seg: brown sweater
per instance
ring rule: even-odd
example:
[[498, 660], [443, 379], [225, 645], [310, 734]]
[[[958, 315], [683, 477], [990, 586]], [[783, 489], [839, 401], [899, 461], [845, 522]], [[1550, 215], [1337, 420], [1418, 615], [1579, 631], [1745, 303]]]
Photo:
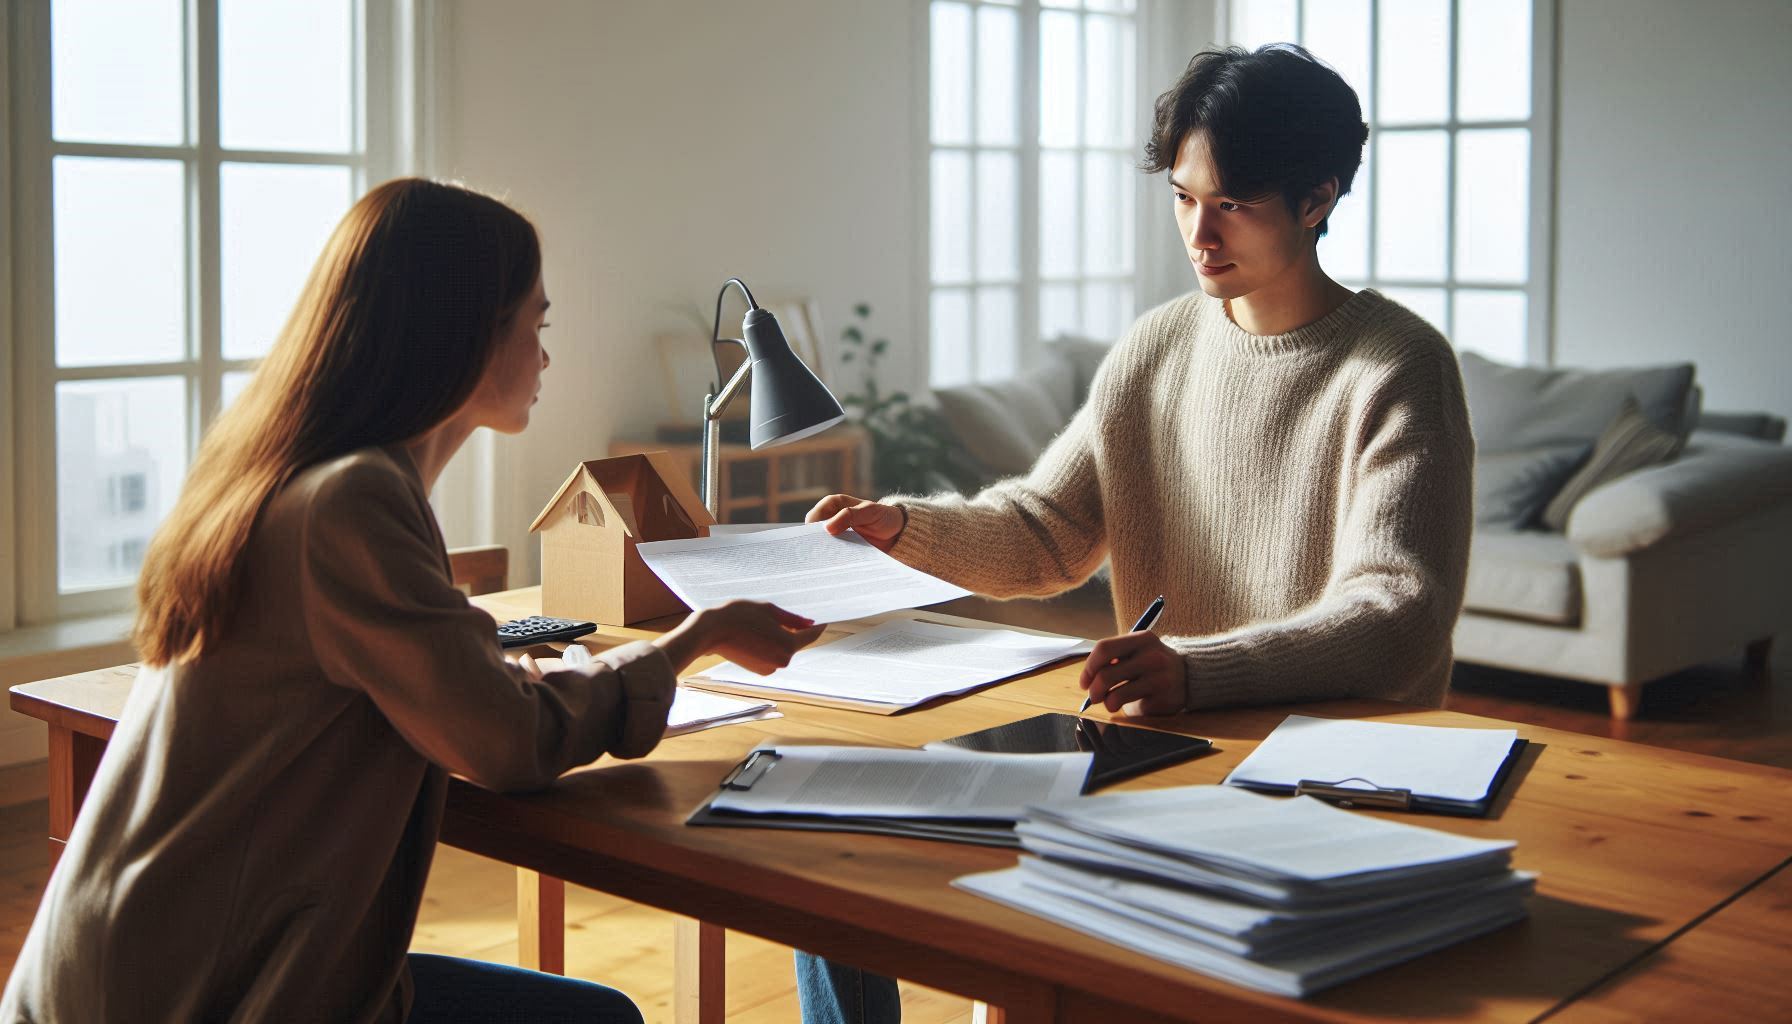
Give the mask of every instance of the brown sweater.
[[609, 750], [639, 756], [663, 733], [672, 667], [655, 646], [638, 642], [601, 653], [589, 674], [565, 670], [534, 682], [501, 659], [492, 621], [451, 586], [444, 546], [416, 468], [402, 449], [368, 449], [300, 473], [267, 506], [246, 550], [246, 584], [232, 634], [215, 651], [188, 665], [141, 673], [0, 1002], [0, 1021], [401, 1021], [411, 1001], [405, 957], [442, 816], [449, 771], [497, 789], [535, 788]]
[[1153, 631], [1186, 658], [1190, 708], [1355, 696], [1440, 705], [1449, 683], [1452, 632], [1463, 598], [1471, 527], [1473, 444], [1456, 361], [1447, 342], [1418, 316], [1372, 291], [1363, 291], [1314, 324], [1280, 336], [1252, 336], [1230, 321], [1221, 302], [1195, 292], [1143, 315], [1105, 361], [1085, 405], [1026, 475], [997, 483], [973, 497], [894, 498], [909, 520], [891, 554], [911, 565], [978, 592], [1000, 597], [1051, 594], [1083, 582], [1109, 557], [1117, 626], [1122, 631], [1161, 592], [1167, 604]]

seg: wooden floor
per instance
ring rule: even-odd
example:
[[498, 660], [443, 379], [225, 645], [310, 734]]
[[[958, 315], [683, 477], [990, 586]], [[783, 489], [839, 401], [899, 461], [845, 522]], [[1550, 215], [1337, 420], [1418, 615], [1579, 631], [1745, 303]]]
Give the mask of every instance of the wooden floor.
[[[1770, 682], [1755, 681], [1743, 669], [1741, 657], [1696, 668], [1645, 687], [1640, 716], [1626, 724], [1609, 719], [1602, 687], [1459, 665], [1448, 706], [1463, 712], [1792, 768], [1792, 622], [1787, 622]], [[637, 1001], [649, 1022], [670, 1022], [672, 916], [595, 893], [568, 887], [567, 972], [619, 987]], [[514, 876], [509, 867], [443, 846], [432, 871], [414, 941], [416, 950], [515, 963]], [[45, 878], [47, 809], [43, 799], [9, 800], [8, 794], [43, 792], [41, 766], [0, 770], [0, 811], [0, 967], [8, 970], [31, 922]], [[796, 1021], [797, 1013], [789, 949], [731, 932], [728, 938], [728, 1019], [743, 1023]], [[1113, 621], [1103, 593], [1088, 590], [1048, 601], [995, 602], [974, 598], [952, 603], [944, 610], [985, 619], [1085, 635], [1110, 633]], [[970, 1003], [952, 995], [904, 985], [904, 1017], [914, 1024], [970, 1020]]]

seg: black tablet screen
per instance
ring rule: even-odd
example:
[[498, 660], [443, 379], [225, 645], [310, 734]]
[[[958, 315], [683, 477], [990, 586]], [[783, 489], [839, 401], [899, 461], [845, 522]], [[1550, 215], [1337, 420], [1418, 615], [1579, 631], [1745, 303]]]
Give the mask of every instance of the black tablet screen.
[[1095, 754], [1083, 792], [1135, 775], [1192, 758], [1213, 749], [1210, 741], [1201, 738], [1096, 720], [1063, 713], [1044, 713], [1031, 718], [938, 741], [942, 745], [987, 752], [1014, 753], [1042, 753], [1091, 751]]

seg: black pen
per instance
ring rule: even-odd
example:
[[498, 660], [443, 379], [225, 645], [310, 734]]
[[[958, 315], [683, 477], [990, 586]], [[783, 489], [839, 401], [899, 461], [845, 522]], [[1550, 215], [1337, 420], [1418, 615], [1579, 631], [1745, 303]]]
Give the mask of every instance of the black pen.
[[[1135, 623], [1130, 632], [1137, 632], [1149, 629], [1159, 616], [1164, 606], [1164, 597], [1160, 594], [1147, 608]], [[1091, 696], [1087, 696], [1079, 710], [1079, 714], [1087, 711], [1092, 704], [1092, 690]]]

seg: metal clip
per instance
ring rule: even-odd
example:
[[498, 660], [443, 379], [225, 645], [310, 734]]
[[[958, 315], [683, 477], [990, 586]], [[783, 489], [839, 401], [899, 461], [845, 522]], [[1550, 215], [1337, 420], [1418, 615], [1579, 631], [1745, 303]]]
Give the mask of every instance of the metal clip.
[[721, 783], [721, 788], [732, 790], [750, 790], [781, 757], [777, 751], [769, 749], [756, 749], [737, 765]]
[[[1302, 780], [1296, 783], [1295, 796], [1305, 795], [1336, 801], [1342, 807], [1371, 807], [1410, 810], [1412, 791], [1408, 789], [1391, 789], [1378, 787], [1372, 781], [1358, 777], [1353, 777], [1332, 782], [1323, 782], [1315, 780]], [[1344, 785], [1351, 782], [1365, 783], [1369, 788], [1361, 788]]]

